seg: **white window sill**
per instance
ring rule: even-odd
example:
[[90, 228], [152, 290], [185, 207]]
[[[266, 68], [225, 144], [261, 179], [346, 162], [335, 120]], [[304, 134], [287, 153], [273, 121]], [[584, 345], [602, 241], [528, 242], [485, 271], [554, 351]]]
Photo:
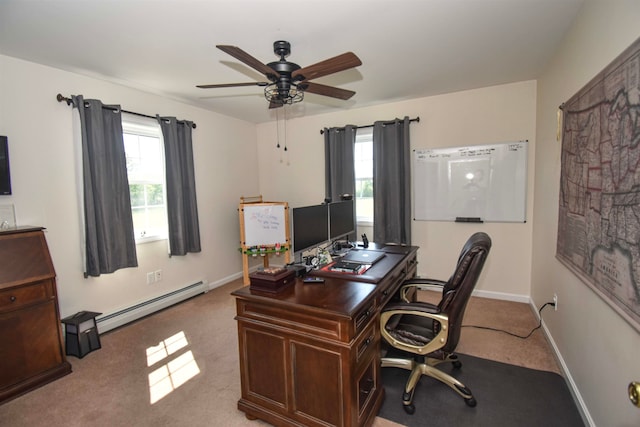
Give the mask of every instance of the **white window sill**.
[[167, 240], [169, 238], [166, 236], [148, 236], [146, 237], [142, 237], [138, 238], [137, 237], [135, 241], [136, 245], [150, 243], [163, 240]]

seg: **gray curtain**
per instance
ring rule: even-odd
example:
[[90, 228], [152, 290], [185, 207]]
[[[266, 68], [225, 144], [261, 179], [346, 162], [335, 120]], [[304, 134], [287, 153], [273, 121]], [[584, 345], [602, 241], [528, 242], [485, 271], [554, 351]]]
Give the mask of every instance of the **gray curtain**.
[[373, 155], [374, 217], [374, 241], [378, 243], [388, 243], [411, 244], [410, 150], [410, 144], [409, 131], [410, 119], [406, 116], [403, 120], [399, 119], [384, 122], [380, 121], [374, 123], [373, 134]]
[[74, 107], [78, 109], [81, 123], [84, 212], [85, 220], [85, 277], [111, 273], [122, 268], [137, 266], [136, 250], [123, 138], [120, 107], [103, 105], [99, 100], [84, 100], [82, 95], [72, 97]]
[[165, 151], [167, 207], [169, 236], [170, 255], [185, 255], [190, 252], [201, 252], [197, 204], [192, 143], [192, 121], [179, 121], [174, 117], [157, 117], [163, 135]]
[[341, 195], [346, 194], [354, 195], [355, 189], [354, 150], [357, 126], [348, 125], [343, 128], [336, 128], [324, 129], [325, 152], [325, 186], [326, 198], [332, 201], [339, 201]]

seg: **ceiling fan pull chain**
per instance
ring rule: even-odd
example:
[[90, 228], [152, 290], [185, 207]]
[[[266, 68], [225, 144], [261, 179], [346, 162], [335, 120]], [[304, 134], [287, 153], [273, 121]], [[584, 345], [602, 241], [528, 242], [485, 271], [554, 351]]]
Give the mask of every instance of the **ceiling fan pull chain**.
[[286, 163], [288, 167], [290, 164], [287, 146], [287, 109], [286, 104], [283, 109], [284, 121], [284, 150], [286, 159]]
[[288, 151], [287, 148], [287, 109], [286, 103], [283, 107], [284, 123], [284, 150], [285, 152]]
[[276, 112], [276, 119], [277, 137], [277, 148], [280, 148], [280, 143], [279, 126], [279, 117], [277, 109]]

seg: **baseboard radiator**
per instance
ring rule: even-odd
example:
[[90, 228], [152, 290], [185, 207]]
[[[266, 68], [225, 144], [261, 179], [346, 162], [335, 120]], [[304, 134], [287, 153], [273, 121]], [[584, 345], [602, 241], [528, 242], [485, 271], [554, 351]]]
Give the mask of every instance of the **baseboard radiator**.
[[202, 281], [193, 284], [157, 297], [142, 302], [120, 310], [100, 316], [96, 318], [96, 323], [99, 333], [103, 333], [139, 319], [199, 294], [208, 291], [208, 286]]

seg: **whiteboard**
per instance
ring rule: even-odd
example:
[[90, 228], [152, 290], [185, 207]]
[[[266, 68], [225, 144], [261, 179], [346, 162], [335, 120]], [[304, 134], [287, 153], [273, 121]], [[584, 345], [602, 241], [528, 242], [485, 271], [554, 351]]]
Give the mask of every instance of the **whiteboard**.
[[528, 141], [513, 142], [485, 145], [447, 148], [414, 150], [413, 165], [414, 220], [488, 222], [526, 222], [527, 162]]
[[243, 214], [244, 222], [244, 240], [243, 245], [247, 247], [260, 246], [272, 246], [277, 243], [283, 244], [287, 244], [287, 235], [286, 231], [287, 223], [285, 217], [285, 213], [286, 209], [284, 204], [257, 204], [253, 205], [244, 205], [244, 210]]

